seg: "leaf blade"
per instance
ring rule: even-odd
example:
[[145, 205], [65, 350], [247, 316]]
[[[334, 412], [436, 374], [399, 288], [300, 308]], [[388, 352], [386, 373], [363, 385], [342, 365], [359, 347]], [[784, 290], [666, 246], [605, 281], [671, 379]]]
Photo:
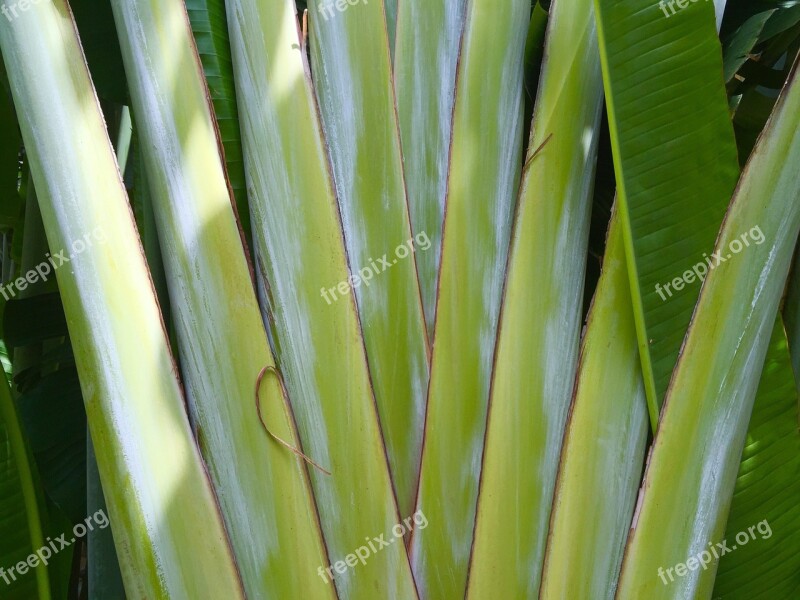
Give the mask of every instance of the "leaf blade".
[[634, 310], [652, 429], [656, 430], [661, 402], [699, 291], [699, 284], [671, 287], [675, 280], [710, 252], [738, 175], [738, 165], [722, 76], [722, 63], [712, 4], [704, 2], [693, 4], [667, 19], [658, 6], [638, 0], [596, 0], [598, 31], [621, 217], [624, 225]]
[[782, 320], [777, 318], [748, 428], [748, 432], [724, 536], [734, 546], [736, 534], [755, 526], [760, 536], [744, 547], [740, 544], [736, 552], [726, 554], [720, 561], [714, 585], [713, 598], [752, 598], [761, 594], [776, 597], [793, 597], [800, 588], [800, 554], [797, 549], [800, 532], [800, 437], [797, 426], [797, 410], [798, 394]]

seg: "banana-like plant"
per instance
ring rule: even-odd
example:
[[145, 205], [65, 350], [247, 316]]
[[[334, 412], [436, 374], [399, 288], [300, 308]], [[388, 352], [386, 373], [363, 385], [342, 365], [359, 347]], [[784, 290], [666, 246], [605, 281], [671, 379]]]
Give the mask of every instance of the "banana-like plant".
[[[9, 347], [11, 386], [0, 385], [0, 599], [107, 598], [487, 599], [796, 598], [800, 590], [800, 446], [797, 380], [791, 364], [800, 364], [800, 274], [793, 271], [800, 227], [800, 13], [796, 2], [599, 0], [133, 0], [20, 0], [0, 6], [0, 197], [2, 341]], [[117, 555], [83, 539], [107, 509]], [[80, 379], [80, 392], [54, 386], [67, 372]], [[57, 278], [59, 294], [28, 287]], [[88, 424], [91, 445], [67, 426]], [[58, 420], [40, 408], [57, 406]]]

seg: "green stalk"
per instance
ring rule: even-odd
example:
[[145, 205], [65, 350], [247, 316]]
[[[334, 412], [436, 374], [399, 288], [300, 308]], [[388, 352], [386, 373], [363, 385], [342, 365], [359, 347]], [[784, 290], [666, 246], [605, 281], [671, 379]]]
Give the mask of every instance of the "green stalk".
[[523, 56], [530, 11], [529, 0], [515, 0], [499, 3], [493, 0], [472, 0], [467, 8], [457, 78], [435, 330], [423, 456], [417, 506], [429, 518], [430, 526], [413, 534], [411, 544], [413, 566], [423, 595], [432, 598], [456, 598], [465, 593], [479, 482], [493, 354], [515, 198], [517, 194], [521, 163], [523, 92]]
[[[340, 209], [351, 274], [362, 282], [344, 293], [356, 296], [374, 391], [401, 515], [405, 517], [413, 512], [419, 469], [429, 371], [428, 343], [416, 269], [417, 256], [435, 252], [427, 231], [419, 231], [412, 237], [406, 194], [391, 67], [384, 24], [383, 6], [381, 2], [359, 3], [329, 17], [314, 3], [310, 10], [312, 70]], [[342, 289], [327, 294], [336, 296]]]
[[[332, 473], [331, 477], [311, 468], [311, 478], [330, 561], [344, 566], [346, 557], [380, 534], [393, 539], [392, 529], [399, 521], [355, 304], [352, 294], [327, 303], [320, 290], [348, 280], [349, 274], [341, 224], [315, 100], [299, 36], [293, 0], [230, 0], [227, 6], [248, 184], [260, 298], [274, 336], [277, 359], [292, 401], [305, 453]], [[415, 598], [416, 594], [404, 544], [393, 543], [351, 568], [332, 571], [339, 597], [370, 600], [374, 598]], [[294, 568], [294, 578], [321, 577], [319, 571]], [[365, 8], [361, 5], [347, 8], [352, 12]]]
[[[190, 408], [199, 443], [214, 482], [248, 598], [332, 598], [333, 586], [318, 577], [297, 577], [295, 571], [313, 571], [327, 562], [304, 462], [267, 435], [260, 422], [253, 389], [262, 366], [274, 366], [227, 184], [205, 80], [200, 68], [183, 2], [179, 0], [114, 0], [112, 4], [134, 109], [143, 147], [147, 180], [150, 187]], [[272, 377], [260, 388], [261, 406], [268, 429], [294, 447], [298, 445], [290, 408], [282, 395], [279, 379]]]
[[401, 130], [407, 191], [412, 228], [415, 233], [426, 232], [432, 243], [430, 250], [416, 254], [420, 285], [428, 331], [432, 336], [436, 306], [436, 290], [441, 254], [442, 228], [447, 190], [456, 71], [466, 8], [466, 0], [402, 0], [399, 5], [397, 20], [397, 35], [394, 68], [398, 118]]
[[612, 600], [634, 508], [644, 462], [649, 422], [631, 303], [621, 222], [615, 208], [609, 229], [603, 269], [587, 322], [571, 411], [567, 425], [552, 513], [540, 598]]
[[549, 18], [544, 61], [532, 123], [528, 157], [524, 169], [505, 284], [493, 375], [468, 589], [468, 597], [480, 599], [496, 594], [502, 597], [529, 597], [538, 593], [552, 501], [566, 419], [569, 408], [577, 366], [582, 318], [585, 265], [588, 249], [590, 212], [602, 106], [602, 82], [592, 0], [555, 4]]
[[37, 4], [12, 21], [0, 19], [0, 44], [11, 84], [51, 251], [54, 257], [63, 251], [70, 262], [55, 270], [66, 313], [90, 427], [128, 596], [154, 599], [176, 597], [242, 598], [241, 584], [209, 481], [191, 434], [178, 381], [127, 200], [68, 6], [61, 0]]

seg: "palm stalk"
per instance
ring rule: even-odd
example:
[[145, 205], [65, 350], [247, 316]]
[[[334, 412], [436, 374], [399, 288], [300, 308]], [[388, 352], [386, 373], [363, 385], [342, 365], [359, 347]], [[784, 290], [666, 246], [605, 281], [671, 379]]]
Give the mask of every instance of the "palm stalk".
[[529, 597], [538, 591], [563, 432], [572, 395], [578, 356], [589, 223], [602, 104], [602, 83], [592, 0], [583, 0], [569, 4], [556, 4], [551, 10], [544, 53], [549, 57], [542, 70], [531, 129], [531, 141], [523, 175], [504, 291], [494, 368], [468, 593], [471, 598], [483, 598], [495, 593], [505, 597]]
[[643, 467], [648, 429], [648, 417], [629, 288], [620, 212], [615, 210], [610, 224], [602, 273], [587, 321], [572, 406], [566, 430], [553, 506], [540, 594], [540, 598], [572, 598], [613, 599]]
[[143, 144], [147, 179], [151, 188], [162, 255], [164, 261], [190, 408], [199, 442], [213, 478], [248, 597], [256, 598], [281, 597], [333, 597], [333, 587], [318, 577], [296, 578], [291, 568], [312, 571], [327, 562], [305, 467], [301, 460], [267, 436], [259, 420], [257, 401], [270, 431], [294, 446], [298, 445], [290, 408], [282, 396], [280, 382], [272, 377], [260, 389], [263, 400], [254, 400], [254, 385], [262, 367], [274, 365], [260, 313], [227, 182], [206, 87], [183, 4], [180, 0], [128, 0], [112, 2], [137, 123]]
[[[353, 289], [345, 292], [355, 294], [380, 418], [401, 514], [404, 518], [413, 512], [419, 468], [429, 370], [427, 338], [416, 268], [416, 256], [432, 251], [427, 231], [412, 233], [407, 206], [397, 117], [382, 2], [354, 5], [338, 15], [326, 16], [313, 4], [310, 13], [311, 59], [322, 121], [329, 153], [347, 249]], [[342, 289], [330, 289], [327, 294], [338, 299]]]
[[530, 11], [529, 1], [521, 0], [499, 3], [487, 0], [469, 1], [460, 49], [454, 108], [434, 340], [423, 455], [417, 506], [429, 518], [430, 526], [413, 534], [410, 547], [416, 577], [424, 597], [440, 598], [461, 597], [465, 592], [479, 481], [493, 353], [510, 232], [521, 167], [523, 53]]
[[[292, 0], [232, 0], [227, 5], [248, 183], [260, 300], [274, 338], [276, 358], [291, 398], [304, 451], [333, 474], [329, 476], [312, 468], [311, 478], [329, 557], [334, 564], [381, 534], [387, 536], [399, 519], [388, 468], [355, 302], [350, 294], [328, 304], [319, 291], [321, 285], [335, 286], [348, 280], [349, 274], [341, 223], [315, 100], [301, 44]], [[396, 542], [374, 554], [364, 564], [332, 574], [341, 598], [414, 598], [416, 593], [404, 545]], [[317, 577], [319, 572], [293, 571], [296, 577]]]
[[[55, 265], [72, 251], [70, 263], [56, 271], [66, 313], [90, 427], [114, 532], [127, 592], [131, 597], [242, 597], [241, 586], [214, 496], [189, 428], [178, 381], [126, 197], [69, 10], [64, 0], [37, 5], [35, 14], [28, 13], [11, 22], [0, 18], [0, 41], [41, 206], [42, 216]], [[59, 103], [46, 101], [56, 93]]]
[[466, 0], [406, 0], [399, 3], [394, 69], [398, 117], [401, 130], [409, 210], [414, 233], [426, 232], [431, 241], [431, 250], [416, 254], [422, 298], [428, 330], [432, 335], [435, 315], [437, 281], [441, 255], [441, 241], [449, 165], [456, 72], [466, 7]]

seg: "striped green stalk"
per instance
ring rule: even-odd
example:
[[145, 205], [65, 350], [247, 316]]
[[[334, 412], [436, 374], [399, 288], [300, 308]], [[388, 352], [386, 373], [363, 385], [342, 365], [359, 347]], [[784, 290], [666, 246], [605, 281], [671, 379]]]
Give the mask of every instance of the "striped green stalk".
[[620, 215], [615, 209], [610, 225], [602, 272], [587, 321], [572, 407], [566, 429], [553, 507], [540, 595], [542, 599], [613, 599], [626, 540], [630, 526], [644, 462], [649, 422], [631, 302]]
[[[296, 578], [294, 570], [314, 571], [318, 565], [327, 563], [304, 462], [268, 436], [259, 421], [253, 388], [262, 366], [274, 366], [229, 192], [204, 79], [194, 47], [182, 0], [114, 0], [112, 4], [142, 146], [165, 268], [190, 408], [199, 443], [214, 482], [248, 598], [294, 597], [331, 598], [334, 588], [319, 577]], [[261, 387], [261, 408], [270, 431], [297, 447], [291, 410], [282, 397], [279, 381], [272, 376]]]
[[152, 598], [242, 598], [241, 584], [212, 490], [191, 434], [178, 381], [127, 200], [69, 10], [64, 0], [36, 4], [11, 22], [0, 18], [0, 44], [13, 91], [54, 265], [66, 257], [70, 262], [55, 271], [63, 300], [93, 440], [128, 596]]
[[[276, 358], [288, 388], [305, 452], [333, 474], [328, 476], [312, 468], [310, 472], [330, 561], [335, 564], [380, 535], [393, 540], [392, 528], [399, 519], [375, 405], [355, 303], [351, 293], [328, 304], [320, 290], [348, 282], [349, 274], [341, 225], [313, 90], [302, 51], [293, 0], [231, 0], [227, 5], [253, 227], [259, 294], [274, 336]], [[394, 542], [355, 567], [332, 572], [340, 598], [414, 598], [416, 594], [404, 545]], [[331, 576], [295, 568], [292, 575], [298, 578]], [[350, 12], [364, 7], [352, 6]]]
[[552, 501], [564, 429], [575, 380], [583, 309], [583, 288], [589, 237], [589, 223], [603, 94], [592, 0], [582, 0], [552, 6], [544, 52], [546, 56], [533, 115], [531, 141], [522, 181], [500, 319], [468, 590], [468, 597], [478, 599], [497, 593], [502, 597], [529, 597], [538, 593]]
[[415, 233], [426, 232], [432, 243], [430, 250], [416, 254], [420, 286], [428, 331], [432, 336], [436, 306], [436, 291], [441, 254], [442, 227], [447, 189], [456, 70], [464, 23], [466, 0], [402, 0], [399, 7], [394, 69], [398, 117], [401, 130], [407, 191], [412, 228]]
[[381, 2], [358, 3], [341, 12], [325, 13], [314, 3], [309, 10], [312, 70], [341, 213], [354, 289], [333, 289], [325, 293], [326, 302], [343, 302], [339, 295], [355, 293], [371, 375], [401, 515], [405, 517], [413, 512], [419, 469], [429, 373], [427, 337], [416, 269], [416, 256], [435, 253], [427, 231], [418, 231], [412, 236], [407, 206], [391, 67]]
[[438, 298], [424, 447], [417, 507], [429, 518], [430, 526], [411, 535], [412, 562], [423, 597], [451, 598], [464, 596], [479, 482], [491, 369], [514, 204], [517, 195], [521, 165], [523, 54], [530, 12], [529, 0], [514, 0], [498, 3], [493, 0], [472, 0], [468, 5], [457, 76]]

